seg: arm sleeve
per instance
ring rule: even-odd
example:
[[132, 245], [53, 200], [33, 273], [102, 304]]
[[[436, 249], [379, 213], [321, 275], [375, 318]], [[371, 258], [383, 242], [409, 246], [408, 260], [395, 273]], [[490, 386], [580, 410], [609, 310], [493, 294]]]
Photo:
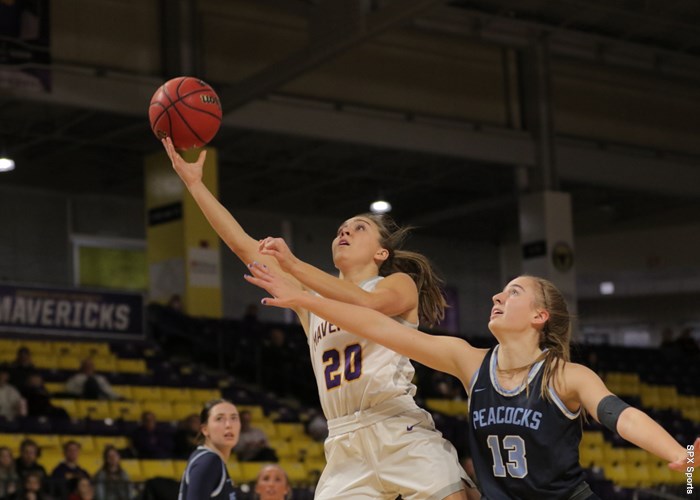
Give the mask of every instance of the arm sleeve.
[[197, 460], [191, 465], [189, 472], [189, 481], [185, 500], [202, 500], [210, 498], [211, 494], [219, 485], [221, 481], [222, 469], [220, 458], [212, 453], [208, 453]]

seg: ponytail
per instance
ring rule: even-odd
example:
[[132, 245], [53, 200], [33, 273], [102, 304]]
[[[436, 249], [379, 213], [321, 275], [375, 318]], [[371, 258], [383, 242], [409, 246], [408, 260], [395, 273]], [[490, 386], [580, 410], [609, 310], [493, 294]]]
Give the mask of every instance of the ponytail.
[[386, 215], [362, 214], [361, 216], [372, 220], [377, 226], [380, 236], [380, 245], [389, 252], [389, 256], [382, 264], [379, 269], [379, 276], [387, 276], [399, 272], [408, 274], [416, 284], [419, 296], [418, 308], [419, 318], [421, 322], [431, 326], [441, 321], [444, 317], [444, 311], [447, 305], [443, 292], [444, 282], [437, 274], [428, 258], [416, 252], [400, 249], [413, 227], [399, 227], [392, 218]]

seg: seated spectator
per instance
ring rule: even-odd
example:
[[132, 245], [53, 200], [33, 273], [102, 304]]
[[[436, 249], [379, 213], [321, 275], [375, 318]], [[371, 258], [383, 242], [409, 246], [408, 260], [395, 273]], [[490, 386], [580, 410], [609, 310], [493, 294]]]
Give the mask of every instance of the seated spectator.
[[28, 347], [21, 347], [17, 350], [15, 360], [10, 365], [9, 369], [10, 371], [10, 383], [21, 392], [22, 392], [25, 386], [27, 379], [31, 374], [37, 372], [33, 362], [31, 352]]
[[700, 347], [697, 342], [692, 335], [692, 328], [686, 327], [681, 332], [678, 338], [675, 342], [679, 349], [687, 357], [697, 356], [700, 352]]
[[42, 376], [39, 373], [35, 372], [27, 377], [27, 382], [23, 391], [23, 395], [26, 401], [27, 415], [39, 417], [48, 417], [54, 419], [68, 419], [69, 417], [65, 409], [55, 406], [51, 402], [51, 395], [45, 387]]
[[103, 454], [103, 465], [94, 477], [94, 481], [96, 492], [95, 496], [96, 500], [131, 500], [134, 496], [131, 487], [130, 478], [128, 474], [121, 466], [121, 457], [119, 451], [113, 446], [110, 445], [105, 447]]
[[95, 490], [89, 478], [81, 477], [82, 478], [74, 479], [70, 482], [71, 486], [71, 491], [66, 500], [95, 500]]
[[55, 467], [51, 475], [52, 483], [54, 487], [54, 491], [65, 493], [60, 496], [64, 497], [66, 492], [70, 491], [69, 485], [81, 478], [89, 478], [88, 472], [79, 466], [78, 462], [81, 450], [81, 444], [71, 440], [64, 443], [63, 448], [64, 460]]
[[191, 414], [180, 422], [178, 429], [175, 433], [174, 440], [174, 453], [176, 458], [184, 459], [188, 459], [191, 453], [195, 450], [198, 445], [198, 440], [197, 440], [200, 430], [201, 424], [199, 415], [195, 414]]
[[241, 428], [238, 443], [233, 450], [240, 461], [268, 461], [277, 462], [278, 460], [276, 453], [270, 446], [265, 433], [260, 429], [251, 426], [252, 416], [250, 411], [244, 410], [239, 413]]
[[9, 383], [10, 373], [8, 367], [4, 364], [0, 366], [0, 416], [10, 421], [15, 419], [18, 416], [22, 416], [26, 415], [26, 403], [16, 388]]
[[254, 490], [258, 500], [290, 500], [292, 497], [292, 489], [287, 475], [283, 468], [275, 464], [269, 464], [262, 468], [257, 477]]
[[65, 388], [67, 392], [77, 397], [88, 399], [122, 399], [120, 395], [115, 392], [107, 379], [103, 376], [96, 373], [93, 360], [87, 357], [81, 364], [79, 372], [70, 378], [66, 383]]
[[158, 429], [156, 417], [153, 412], [147, 411], [142, 414], [141, 423], [130, 436], [132, 445], [137, 457], [143, 459], [154, 459], [171, 458], [173, 450], [173, 441], [171, 435]]
[[42, 475], [37, 472], [29, 472], [23, 480], [21, 486], [15, 494], [8, 497], [8, 499], [15, 500], [52, 500], [52, 497], [46, 493], [42, 485]]
[[16, 471], [15, 463], [13, 459], [11, 450], [7, 446], [2, 446], [0, 449], [0, 498], [4, 498], [17, 491], [19, 484], [19, 477]]
[[24, 481], [25, 478], [30, 474], [38, 474], [42, 482], [46, 477], [46, 470], [37, 461], [40, 455], [40, 448], [32, 439], [24, 439], [20, 445], [20, 453], [15, 462], [15, 468], [20, 480]]

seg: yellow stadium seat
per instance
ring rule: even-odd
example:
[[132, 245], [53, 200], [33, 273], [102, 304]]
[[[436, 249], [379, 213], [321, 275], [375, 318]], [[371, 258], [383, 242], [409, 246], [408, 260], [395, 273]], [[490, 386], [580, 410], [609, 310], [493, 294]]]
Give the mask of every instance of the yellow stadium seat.
[[651, 463], [655, 460], [653, 456], [648, 452], [642, 449], [634, 447], [635, 448], [625, 448], [625, 452], [626, 462], [633, 465], [638, 464], [647, 464]]
[[81, 446], [81, 456], [84, 454], [89, 454], [95, 452], [96, 448], [94, 443], [93, 436], [89, 435], [60, 435], [59, 438], [62, 447], [67, 441], [73, 441], [78, 442]]
[[451, 410], [451, 400], [445, 399], [426, 399], [426, 406], [431, 410], [446, 414], [449, 414]]
[[112, 418], [110, 410], [109, 401], [105, 400], [77, 400], [77, 408], [78, 416], [82, 418], [88, 418], [94, 420], [100, 420], [108, 418]]
[[454, 416], [467, 415], [468, 413], [468, 402], [465, 400], [452, 400], [450, 406], [450, 414]]
[[233, 458], [231, 458], [226, 465], [230, 477], [235, 484], [240, 484], [244, 482], [242, 479], [243, 475], [240, 463]]
[[277, 437], [286, 439], [297, 438], [301, 436], [305, 436], [303, 424], [297, 423], [276, 423]]
[[64, 392], [65, 388], [65, 384], [61, 382], [46, 382], [45, 381], [44, 386], [48, 392], [52, 394], [55, 393]]
[[83, 357], [96, 356], [102, 356], [107, 357], [112, 356], [110, 349], [109, 344], [105, 342], [81, 342], [79, 345], [79, 351]]
[[79, 465], [86, 470], [89, 474], [93, 475], [101, 469], [103, 465], [103, 461], [102, 454], [95, 451], [88, 453], [81, 453], [79, 460]]
[[173, 460], [173, 465], [176, 476], [177, 476], [178, 480], [181, 479], [184, 474], [187, 464], [187, 460]]
[[125, 436], [94, 436], [93, 438], [95, 445], [95, 450], [101, 453], [104, 451], [105, 447], [109, 445], [113, 446], [119, 450], [124, 449], [129, 447], [130, 445], [129, 439]]
[[155, 415], [157, 420], [162, 421], [170, 421], [174, 420], [173, 411], [172, 406], [170, 402], [160, 401], [154, 401], [142, 401], [141, 406], [144, 412], [149, 411]]
[[674, 480], [673, 474], [665, 462], [656, 462], [649, 465], [650, 475], [650, 479], [653, 484], [672, 484]]
[[122, 459], [120, 462], [122, 467], [126, 472], [128, 474], [131, 481], [138, 482], [143, 481], [144, 477], [141, 467], [141, 462], [137, 459]]
[[604, 442], [604, 437], [602, 431], [584, 431], [582, 434], [581, 445], [590, 445], [603, 446]]
[[129, 399], [134, 399], [132, 393], [132, 386], [124, 385], [113, 385], [112, 387], [115, 392], [124, 398]]
[[35, 367], [41, 369], [55, 370], [59, 368], [58, 359], [51, 354], [33, 354], [32, 359]]
[[77, 401], [73, 399], [51, 399], [51, 403], [55, 406], [63, 408], [67, 412], [70, 417], [74, 418], [78, 418], [79, 416]]
[[645, 463], [637, 465], [633, 464], [627, 464], [627, 478], [628, 484], [634, 487], [649, 487], [654, 483], [652, 482], [650, 467]]
[[98, 372], [103, 372], [110, 373], [118, 371], [117, 366], [117, 361], [114, 357], [109, 357], [99, 356], [91, 358], [94, 364], [95, 370]]
[[48, 450], [53, 450], [57, 453], [62, 455], [61, 442], [59, 436], [54, 434], [29, 434], [25, 437], [32, 440], [42, 449], [42, 453]]
[[75, 357], [66, 355], [57, 358], [57, 368], [62, 370], [73, 371], [79, 371], [82, 360], [80, 357]]
[[609, 463], [614, 462], [625, 463], [626, 461], [625, 449], [616, 447], [609, 446], [605, 446], [602, 448], [604, 460]]
[[152, 386], [131, 386], [132, 399], [139, 401], [159, 401], [163, 399], [161, 393], [160, 387]]
[[9, 350], [1, 350], [0, 348], [0, 362], [7, 363], [13, 362], [17, 354], [13, 351]]
[[172, 403], [177, 402], [192, 402], [192, 395], [189, 388], [184, 388], [180, 387], [176, 388], [167, 387], [163, 387], [161, 390], [161, 394], [163, 399]]
[[642, 384], [640, 393], [642, 404], [645, 407], [657, 409], [662, 407], [662, 403], [660, 394], [659, 390], [659, 386], [653, 385]]
[[191, 389], [191, 392], [193, 400], [203, 405], [205, 403], [211, 400], [217, 399], [221, 399], [221, 391], [218, 389], [208, 389], [199, 388], [195, 389]]
[[144, 479], [148, 479], [156, 477], [162, 477], [174, 479], [180, 479], [176, 475], [174, 466], [172, 460], [145, 460], [140, 460], [142, 473]]
[[602, 446], [590, 445], [582, 445], [579, 450], [579, 454], [580, 462], [583, 467], [590, 467], [593, 465], [601, 465], [604, 461], [603, 449]]
[[241, 483], [246, 483], [251, 482], [256, 480], [258, 474], [263, 466], [267, 464], [266, 462], [239, 462], [240, 466], [241, 479], [240, 480]]
[[627, 470], [624, 464], [617, 462], [609, 463], [604, 465], [604, 473], [607, 478], [617, 484], [622, 485], [627, 483]]
[[42, 449], [42, 453], [37, 462], [44, 467], [48, 475], [50, 475], [57, 465], [63, 461], [64, 459], [63, 453], [59, 450], [53, 449]]
[[285, 459], [299, 458], [289, 441], [281, 439], [274, 439], [270, 441], [270, 445], [275, 451], [277, 455], [280, 460]]
[[198, 415], [200, 414], [202, 408], [200, 404], [191, 401], [189, 402], [177, 401], [172, 404], [173, 414], [173, 418], [180, 420], [184, 419], [188, 417], [193, 414]]
[[263, 431], [269, 439], [273, 439], [276, 437], [277, 429], [276, 424], [268, 419], [264, 418], [265, 419], [254, 421], [252, 426], [257, 428]]
[[307, 480], [315, 484], [320, 476], [324, 469], [326, 464], [325, 460], [320, 460], [308, 460], [304, 462], [305, 468], [307, 472]]
[[26, 437], [22, 434], [8, 434], [0, 433], [0, 446], [5, 446], [11, 449], [15, 457], [19, 450], [20, 444]]
[[322, 443], [308, 440], [296, 440], [291, 442], [292, 449], [293, 449], [298, 458], [304, 457], [306, 459], [316, 459], [324, 457], [324, 447]]
[[[53, 355], [54, 351], [54, 341], [23, 341], [18, 345], [26, 347], [30, 350], [33, 360], [36, 355]], [[36, 361], [34, 360], [34, 361], [36, 365]]]
[[144, 359], [117, 359], [116, 362], [117, 367], [117, 371], [125, 373], [138, 373], [143, 374], [148, 372], [146, 363]]
[[292, 484], [296, 484], [305, 482], [307, 480], [308, 474], [306, 469], [303, 463], [294, 461], [281, 461], [279, 464], [284, 470], [286, 472], [289, 479]]
[[135, 401], [109, 401], [111, 419], [112, 418], [121, 419], [128, 421], [135, 421], [140, 420], [143, 411], [140, 403]]
[[256, 423], [261, 420], [265, 418], [264, 412], [261, 406], [253, 405], [237, 405], [237, 410], [238, 408], [239, 413], [246, 411], [250, 412], [253, 422]]

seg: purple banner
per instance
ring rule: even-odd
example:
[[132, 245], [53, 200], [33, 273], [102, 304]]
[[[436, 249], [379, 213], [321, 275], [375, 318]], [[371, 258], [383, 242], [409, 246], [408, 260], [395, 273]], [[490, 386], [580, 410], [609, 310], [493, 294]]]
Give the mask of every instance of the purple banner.
[[143, 298], [140, 294], [101, 292], [92, 292], [83, 290], [5, 285], [0, 285], [0, 331], [44, 333], [65, 333], [107, 336], [142, 336], [144, 316]]

